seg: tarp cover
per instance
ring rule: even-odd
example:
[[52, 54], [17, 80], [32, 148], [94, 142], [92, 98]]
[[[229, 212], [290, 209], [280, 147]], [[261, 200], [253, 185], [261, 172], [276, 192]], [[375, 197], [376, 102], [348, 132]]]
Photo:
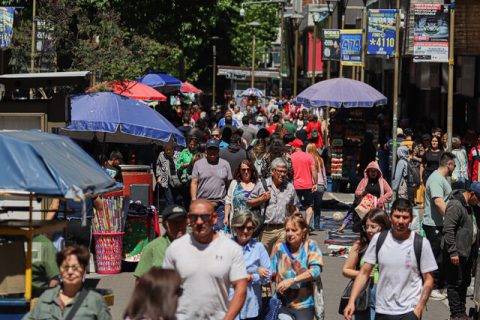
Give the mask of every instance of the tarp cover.
[[123, 186], [113, 180], [93, 159], [74, 142], [66, 137], [35, 131], [0, 131], [0, 193], [11, 194], [33, 193], [42, 196], [53, 196], [68, 199], [82, 199], [86, 196], [90, 196], [119, 189]]

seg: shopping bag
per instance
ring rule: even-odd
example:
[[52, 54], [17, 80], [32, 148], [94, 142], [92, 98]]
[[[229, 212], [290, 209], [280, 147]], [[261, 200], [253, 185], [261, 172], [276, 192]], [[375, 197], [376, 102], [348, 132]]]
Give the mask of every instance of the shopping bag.
[[425, 187], [424, 184], [420, 184], [418, 188], [416, 189], [415, 194], [415, 203], [418, 204], [423, 204], [424, 202]]
[[361, 219], [372, 209], [377, 207], [378, 203], [378, 199], [374, 196], [371, 194], [366, 194], [362, 199], [359, 204], [355, 209], [356, 212], [360, 218]]

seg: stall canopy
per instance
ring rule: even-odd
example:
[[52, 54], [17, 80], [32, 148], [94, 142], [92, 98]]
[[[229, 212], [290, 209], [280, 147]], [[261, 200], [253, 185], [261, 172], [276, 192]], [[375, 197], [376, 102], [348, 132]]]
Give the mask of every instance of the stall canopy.
[[141, 100], [146, 100], [165, 101], [167, 100], [166, 96], [151, 87], [136, 81], [132, 80], [115, 80], [101, 83], [91, 88], [86, 91], [87, 93], [91, 92], [104, 91], [103, 89], [109, 90], [117, 94], [125, 96], [131, 98]]
[[97, 141], [104, 142], [142, 144], [162, 144], [173, 142], [185, 146], [185, 139], [182, 133], [171, 123], [158, 112], [137, 100], [125, 97], [109, 92], [100, 92], [98, 93], [85, 94], [72, 97], [71, 102], [71, 122], [67, 127], [60, 129], [60, 133], [79, 140], [91, 141], [96, 137]]
[[32, 194], [40, 196], [53, 196], [68, 199], [81, 199], [85, 197], [121, 189], [122, 185], [113, 180], [91, 157], [69, 138], [47, 133], [35, 131], [0, 131], [0, 190], [0, 194]]
[[243, 97], [250, 96], [256, 97], [258, 98], [262, 98], [263, 96], [263, 95], [262, 91], [256, 88], [247, 88], [239, 95]]
[[182, 82], [176, 78], [170, 75], [162, 73], [158, 71], [152, 70], [147, 70], [145, 75], [139, 78], [135, 79], [137, 81], [151, 87], [163, 92], [178, 91], [182, 87]]
[[199, 94], [203, 91], [199, 89], [192, 84], [188, 82], [183, 82], [181, 88], [180, 87], [180, 92], [184, 93], [188, 93]]
[[387, 98], [374, 88], [367, 84], [362, 82], [346, 78], [334, 78], [336, 79], [325, 80], [311, 86], [306, 89], [299, 94], [296, 100], [301, 103], [306, 107], [334, 107], [338, 108], [342, 106], [346, 108], [359, 107], [372, 107], [387, 104]]

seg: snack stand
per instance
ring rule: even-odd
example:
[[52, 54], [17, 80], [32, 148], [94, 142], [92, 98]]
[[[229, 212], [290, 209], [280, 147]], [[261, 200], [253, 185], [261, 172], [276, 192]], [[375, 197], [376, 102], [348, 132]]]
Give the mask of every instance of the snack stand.
[[[65, 228], [66, 221], [33, 220], [33, 199], [52, 197], [66, 199], [81, 200], [94, 195], [119, 189], [122, 186], [109, 177], [97, 163], [77, 145], [67, 138], [47, 133], [27, 131], [0, 132], [0, 175], [2, 179], [0, 185], [0, 196], [24, 196], [29, 198], [29, 208], [16, 208], [1, 207], [0, 214], [10, 211], [29, 210], [28, 220], [8, 220], [0, 221], [0, 235], [17, 236], [24, 236], [26, 242], [24, 288], [23, 297], [16, 295], [12, 297], [3, 294], [0, 300], [0, 319], [19, 319], [29, 310], [32, 298], [32, 239], [33, 235]], [[5, 282], [9, 277], [2, 278]]]

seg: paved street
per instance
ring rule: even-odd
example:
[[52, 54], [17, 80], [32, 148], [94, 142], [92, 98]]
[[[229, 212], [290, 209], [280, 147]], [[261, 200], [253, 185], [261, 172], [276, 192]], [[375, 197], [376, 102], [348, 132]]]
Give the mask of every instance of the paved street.
[[[348, 282], [348, 280], [342, 276], [341, 272], [345, 258], [325, 256], [325, 267], [322, 274], [322, 280], [324, 285], [326, 308], [326, 319], [344, 319], [338, 313], [338, 306], [341, 293]], [[120, 274], [105, 276], [94, 274], [90, 274], [89, 279], [99, 279], [97, 287], [104, 288], [113, 288], [115, 296], [115, 303], [111, 310], [114, 319], [122, 319], [123, 312], [127, 305], [134, 286], [134, 278], [132, 273], [125, 272]], [[448, 306], [446, 305], [446, 301], [442, 302], [436, 301], [429, 301], [423, 320], [443, 320], [449, 318]], [[326, 236], [326, 231], [321, 232], [317, 232], [312, 237], [320, 243], [324, 253], [328, 252], [326, 247], [323, 243]], [[472, 306], [470, 300], [466, 308]], [[326, 212], [325, 215], [331, 215], [333, 212]]]

